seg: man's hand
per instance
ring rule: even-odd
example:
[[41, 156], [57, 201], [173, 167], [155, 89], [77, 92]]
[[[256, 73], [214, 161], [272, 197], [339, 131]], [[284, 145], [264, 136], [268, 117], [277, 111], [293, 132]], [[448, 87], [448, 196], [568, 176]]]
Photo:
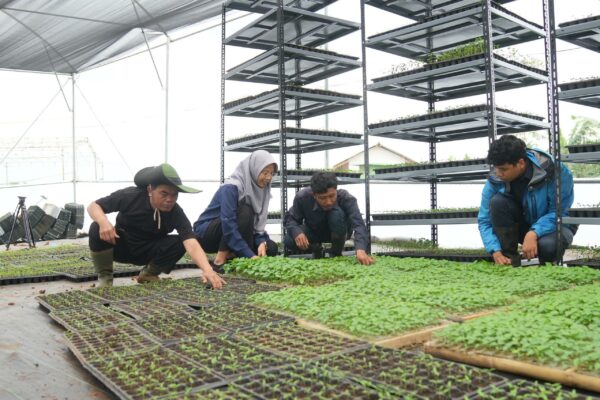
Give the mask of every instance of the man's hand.
[[210, 283], [211, 287], [215, 289], [222, 289], [226, 282], [211, 268], [210, 270], [206, 271], [204, 271], [202, 277], [203, 283]]
[[497, 251], [493, 253], [494, 264], [506, 265], [511, 265], [511, 259], [503, 255], [501, 251]]
[[116, 245], [116, 239], [121, 237], [118, 236], [114, 227], [111, 223], [106, 220], [101, 224], [99, 224], [99, 232], [100, 238], [104, 241], [109, 243], [113, 245]]
[[522, 247], [523, 254], [527, 260], [530, 260], [538, 255], [537, 235], [535, 231], [531, 230], [525, 236]]
[[374, 258], [370, 256], [363, 250], [357, 250], [356, 253], [356, 257], [360, 264], [365, 265], [371, 265], [375, 263], [375, 262]]
[[266, 242], [262, 242], [258, 247], [257, 254], [259, 257], [263, 257], [267, 255], [267, 247]]
[[300, 233], [295, 239], [296, 246], [301, 250], [307, 250], [309, 247], [309, 243], [308, 239], [304, 233]]

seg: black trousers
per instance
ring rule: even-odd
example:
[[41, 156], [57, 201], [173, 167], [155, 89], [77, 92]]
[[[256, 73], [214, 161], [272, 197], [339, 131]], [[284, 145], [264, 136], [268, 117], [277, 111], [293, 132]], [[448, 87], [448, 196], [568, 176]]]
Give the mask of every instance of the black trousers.
[[[206, 229], [202, 238], [198, 239], [202, 247], [206, 252], [213, 253], [220, 251], [229, 251], [229, 249], [223, 235], [221, 219], [217, 218], [210, 222]], [[257, 253], [258, 249], [254, 242], [254, 212], [251, 206], [244, 204], [239, 204], [237, 210], [237, 223], [239, 231], [243, 239], [254, 253]], [[278, 253], [278, 248], [276, 243], [269, 239], [267, 242], [267, 256], [276, 256]]]
[[[518, 243], [523, 243], [524, 237], [531, 227], [525, 220], [523, 209], [521, 205], [512, 194], [502, 193], [498, 193], [491, 199], [490, 206], [490, 215], [493, 229], [502, 228], [507, 228], [514, 225], [518, 225]], [[538, 257], [541, 262], [552, 261], [556, 261], [556, 254], [557, 244], [555, 231], [551, 233], [538, 238]], [[567, 247], [573, 242], [574, 232], [569, 226], [562, 225], [561, 230], [561, 235], [562, 241], [561, 246], [563, 255]], [[498, 237], [502, 244], [502, 239], [499, 235]]]
[[[351, 235], [351, 226], [342, 209], [334, 208], [326, 213], [326, 218], [318, 229], [313, 229], [304, 223], [300, 228], [306, 236], [311, 245], [320, 245], [323, 243], [331, 243], [330, 255], [335, 256], [341, 255], [345, 242]], [[288, 232], [284, 239], [285, 246], [293, 251], [300, 251], [297, 246], [293, 237]]]
[[179, 235], [170, 235], [153, 238], [142, 238], [136, 235], [117, 228], [117, 234], [121, 237], [116, 239], [116, 245], [113, 245], [101, 239], [99, 233], [99, 226], [95, 221], [90, 225], [89, 234], [89, 246], [91, 251], [96, 252], [106, 250], [113, 248], [115, 261], [137, 265], [146, 265], [151, 262], [163, 272], [168, 273], [172, 270], [177, 261], [181, 259], [186, 251], [180, 238]]

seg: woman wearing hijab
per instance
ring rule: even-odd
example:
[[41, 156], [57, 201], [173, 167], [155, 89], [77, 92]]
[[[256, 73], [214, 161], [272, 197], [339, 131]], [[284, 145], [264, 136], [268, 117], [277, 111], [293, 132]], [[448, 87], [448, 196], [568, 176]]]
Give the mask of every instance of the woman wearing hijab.
[[252, 153], [239, 164], [229, 179], [219, 187], [209, 205], [194, 224], [194, 232], [202, 247], [208, 252], [218, 252], [213, 262], [216, 272], [222, 271], [221, 267], [228, 259], [236, 256], [250, 258], [266, 256], [273, 256], [277, 254], [277, 245], [269, 237], [265, 230], [267, 219], [272, 176], [277, 172], [277, 165], [272, 155], [262, 149]]

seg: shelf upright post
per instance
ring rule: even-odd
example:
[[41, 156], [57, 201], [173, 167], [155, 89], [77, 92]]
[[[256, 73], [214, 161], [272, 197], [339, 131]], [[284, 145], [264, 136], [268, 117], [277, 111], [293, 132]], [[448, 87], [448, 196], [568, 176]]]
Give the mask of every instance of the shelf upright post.
[[224, 161], [225, 131], [225, 116], [224, 112], [225, 96], [225, 51], [226, 47], [225, 45], [226, 23], [226, 7], [225, 3], [222, 7], [222, 15], [221, 38], [221, 120], [220, 153], [220, 183], [224, 183]]
[[[437, 158], [436, 137], [435, 128], [429, 128], [430, 133], [429, 150], [429, 162], [436, 162]], [[437, 209], [437, 199], [438, 195], [437, 190], [437, 181], [433, 178], [430, 182], [430, 208], [433, 210]], [[428, 101], [428, 112], [431, 113], [435, 110], [434, 83], [429, 79], [428, 86], [429, 93], [430, 95]], [[431, 227], [431, 240], [434, 246], [438, 246], [438, 225], [432, 224]], [[427, 17], [432, 17], [432, 7], [431, 0], [429, 0], [428, 3]], [[431, 37], [427, 37], [427, 43], [428, 49], [430, 52], [433, 46]]]
[[370, 184], [369, 149], [369, 139], [368, 116], [367, 88], [366, 63], [366, 44], [365, 21], [365, 0], [360, 0], [360, 10], [361, 20], [360, 24], [361, 36], [362, 66], [363, 105], [363, 119], [364, 125], [363, 129], [364, 151], [364, 168], [365, 190], [365, 221], [368, 234], [368, 245], [367, 252], [371, 253], [371, 232], [370, 209]]
[[548, 118], [549, 124], [549, 148], [550, 152], [553, 156], [554, 166], [554, 172], [556, 179], [555, 193], [556, 209], [556, 222], [557, 264], [562, 264], [562, 237], [561, 230], [562, 226], [561, 197], [561, 162], [559, 118], [558, 84], [557, 73], [556, 50], [556, 34], [554, 4], [554, 0], [543, 0], [544, 25], [545, 35], [545, 48], [546, 66], [548, 74], [547, 89]]
[[[299, 171], [302, 167], [301, 158], [301, 150], [300, 143], [301, 143], [299, 139], [295, 139], [295, 147], [297, 150], [295, 157], [295, 169]], [[300, 68], [301, 68], [300, 62], [297, 58], [295, 61], [295, 71], [297, 74], [298, 81], [297, 84], [301, 86], [301, 72]], [[296, 119], [296, 128], [301, 128], [301, 116], [297, 114]], [[295, 103], [295, 109], [300, 111], [300, 100], [296, 98]], [[295, 186], [296, 194], [300, 190], [301, 186], [299, 182]]]
[[[282, 215], [281, 222], [281, 237], [282, 243], [285, 236], [284, 216], [287, 209], [287, 152], [286, 129], [285, 84], [285, 75], [284, 44], [284, 17], [283, 0], [277, 0], [277, 38], [278, 60], [278, 73], [279, 95], [279, 125], [280, 141], [279, 145], [280, 149], [280, 163], [279, 167], [281, 177], [280, 181], [281, 201], [281, 211]], [[288, 253], [284, 247], [284, 254]]]
[[491, 6], [491, 0], [483, 0], [482, 3], [484, 49], [486, 87], [487, 120], [488, 128], [488, 134], [489, 146], [497, 139], [496, 112], [494, 70], [494, 54], [492, 21]]

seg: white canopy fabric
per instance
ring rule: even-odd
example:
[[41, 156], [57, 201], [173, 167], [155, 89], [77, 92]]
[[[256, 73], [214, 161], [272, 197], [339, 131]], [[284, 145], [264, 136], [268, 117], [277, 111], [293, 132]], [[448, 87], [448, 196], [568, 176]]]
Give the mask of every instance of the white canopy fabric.
[[144, 44], [150, 33], [168, 33], [197, 23], [220, 14], [224, 0], [0, 0], [0, 69], [4, 69], [65, 74], [78, 73], [98, 66]]

